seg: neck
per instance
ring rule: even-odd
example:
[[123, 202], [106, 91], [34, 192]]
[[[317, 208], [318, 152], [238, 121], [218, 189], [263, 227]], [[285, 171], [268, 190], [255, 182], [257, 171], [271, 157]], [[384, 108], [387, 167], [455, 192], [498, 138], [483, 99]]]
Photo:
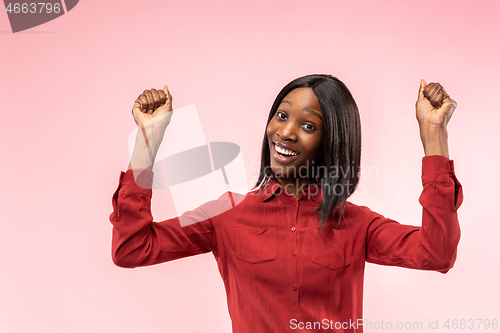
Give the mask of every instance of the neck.
[[304, 188], [305, 188], [310, 184], [314, 182], [315, 181], [307, 178], [298, 178], [288, 179], [275, 177], [275, 178], [280, 185], [285, 188], [287, 192], [291, 194], [295, 199], [299, 199], [300, 196]]

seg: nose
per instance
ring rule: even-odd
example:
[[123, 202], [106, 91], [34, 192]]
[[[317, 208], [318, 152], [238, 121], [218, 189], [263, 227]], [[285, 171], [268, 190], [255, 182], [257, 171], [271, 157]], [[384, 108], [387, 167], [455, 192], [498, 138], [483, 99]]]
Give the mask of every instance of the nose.
[[297, 138], [294, 125], [292, 122], [288, 122], [281, 124], [281, 125], [276, 132], [277, 135], [283, 140], [287, 140], [296, 141]]

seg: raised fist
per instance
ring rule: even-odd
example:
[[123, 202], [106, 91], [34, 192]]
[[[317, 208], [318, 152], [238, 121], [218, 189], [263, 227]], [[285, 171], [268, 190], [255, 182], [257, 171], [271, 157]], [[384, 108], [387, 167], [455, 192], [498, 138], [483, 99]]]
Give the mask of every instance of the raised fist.
[[426, 84], [425, 80], [421, 80], [419, 92], [419, 96], [416, 103], [416, 113], [417, 119], [421, 125], [446, 126], [450, 119], [457, 105], [457, 103], [451, 98], [443, 87], [438, 83], [434, 83]]
[[443, 100], [449, 96], [444, 89], [439, 83], [434, 83], [432, 82], [424, 87], [423, 93], [424, 95], [429, 101], [433, 107], [437, 109], [441, 107]]
[[137, 125], [144, 125], [149, 121], [154, 120], [154, 123], [167, 126], [171, 116], [165, 116], [172, 110], [172, 97], [169, 92], [168, 87], [165, 85], [162, 90], [158, 90], [154, 89], [146, 90], [136, 99], [132, 112], [135, 121]]

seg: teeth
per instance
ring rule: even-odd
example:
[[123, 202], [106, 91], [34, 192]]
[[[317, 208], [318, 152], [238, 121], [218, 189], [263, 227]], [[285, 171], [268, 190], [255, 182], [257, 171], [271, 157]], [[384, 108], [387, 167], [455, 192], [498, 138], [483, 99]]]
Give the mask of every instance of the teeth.
[[284, 148], [278, 147], [280, 146], [275, 145], [275, 148], [278, 153], [289, 156], [293, 156], [297, 155], [297, 153]]

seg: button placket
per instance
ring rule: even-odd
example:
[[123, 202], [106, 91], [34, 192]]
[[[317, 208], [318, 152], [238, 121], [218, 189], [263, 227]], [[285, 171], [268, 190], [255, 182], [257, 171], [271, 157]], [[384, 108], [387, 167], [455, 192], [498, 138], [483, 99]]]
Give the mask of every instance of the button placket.
[[291, 241], [289, 249], [291, 256], [289, 257], [292, 262], [291, 268], [293, 269], [292, 274], [290, 296], [292, 300], [293, 307], [293, 311], [296, 316], [299, 314], [300, 305], [299, 304], [299, 292], [300, 294], [298, 283], [297, 283], [300, 279], [298, 268], [299, 263], [298, 256], [298, 240], [299, 234], [298, 229], [299, 207], [299, 202], [294, 198], [290, 198], [292, 199], [291, 206], [288, 206], [291, 214], [292, 214], [289, 227], [290, 232], [289, 236]]

